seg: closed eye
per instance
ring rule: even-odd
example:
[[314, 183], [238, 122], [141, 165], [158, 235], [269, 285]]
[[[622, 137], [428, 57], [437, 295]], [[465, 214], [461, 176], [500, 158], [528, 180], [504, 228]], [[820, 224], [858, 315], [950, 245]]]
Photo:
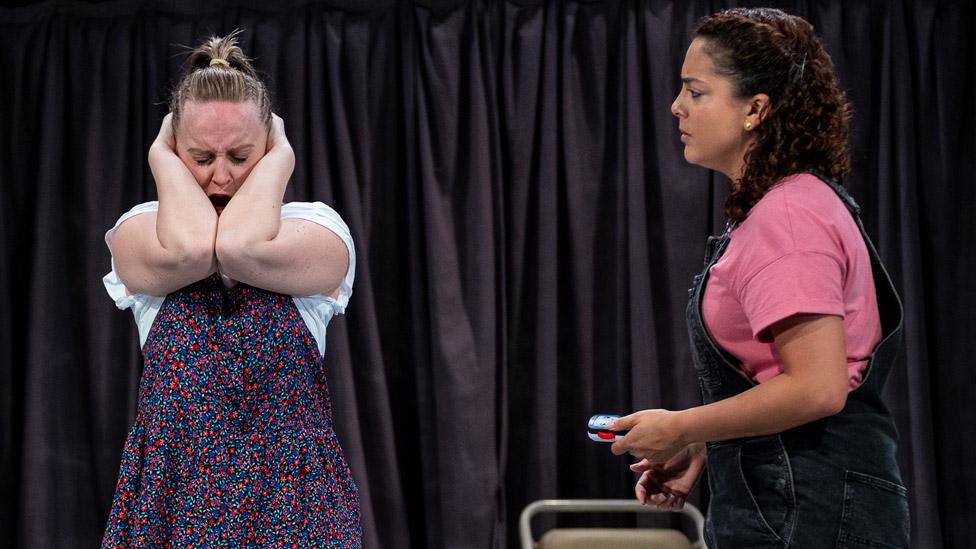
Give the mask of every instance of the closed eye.
[[[195, 157], [194, 161], [197, 165], [204, 166], [208, 164], [213, 160], [214, 156], [209, 156], [205, 157]], [[241, 157], [233, 155], [229, 155], [228, 157], [233, 163], [237, 164], [241, 164], [247, 161], [247, 157]]]

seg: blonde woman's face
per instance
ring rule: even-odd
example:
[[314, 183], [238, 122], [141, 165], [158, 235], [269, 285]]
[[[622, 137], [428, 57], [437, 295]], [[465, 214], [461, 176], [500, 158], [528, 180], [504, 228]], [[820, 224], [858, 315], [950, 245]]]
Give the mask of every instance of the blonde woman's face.
[[257, 106], [252, 100], [238, 103], [221, 101], [202, 102], [190, 101], [185, 104], [176, 136], [177, 153], [211, 201], [219, 215], [229, 200], [241, 187], [253, 168], [267, 150], [268, 131], [261, 122]]
[[721, 172], [736, 180], [744, 167], [744, 157], [753, 136], [744, 127], [751, 109], [749, 101], [733, 97], [732, 80], [716, 72], [711, 57], [705, 52], [702, 38], [694, 39], [689, 47], [681, 71], [682, 88], [671, 106], [671, 111], [679, 120], [680, 139], [684, 145], [684, 156], [688, 162]]

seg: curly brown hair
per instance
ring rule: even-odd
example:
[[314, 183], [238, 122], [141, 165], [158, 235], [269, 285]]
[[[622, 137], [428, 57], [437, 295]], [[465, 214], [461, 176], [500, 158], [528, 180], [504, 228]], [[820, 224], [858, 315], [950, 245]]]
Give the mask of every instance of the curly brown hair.
[[703, 39], [704, 52], [711, 58], [717, 72], [731, 80], [734, 95], [742, 99], [762, 92], [770, 97], [770, 102], [762, 122], [754, 131], [756, 137], [745, 155], [745, 166], [741, 178], [735, 182], [725, 205], [725, 212], [732, 220], [741, 221], [770, 188], [785, 177], [803, 171], [815, 170], [832, 179], [839, 180], [849, 172], [848, 132], [851, 109], [839, 84], [830, 58], [811, 25], [802, 18], [769, 8], [734, 8], [703, 17], [695, 32], [695, 37]]
[[226, 101], [233, 102], [254, 101], [257, 106], [262, 123], [269, 128], [271, 123], [271, 101], [268, 89], [258, 76], [257, 72], [238, 44], [237, 37], [241, 34], [242, 30], [236, 30], [224, 37], [212, 36], [191, 52], [184, 66], [182, 78], [172, 91], [169, 103], [170, 110], [173, 114], [172, 123], [174, 130], [178, 127], [185, 104], [189, 101]]

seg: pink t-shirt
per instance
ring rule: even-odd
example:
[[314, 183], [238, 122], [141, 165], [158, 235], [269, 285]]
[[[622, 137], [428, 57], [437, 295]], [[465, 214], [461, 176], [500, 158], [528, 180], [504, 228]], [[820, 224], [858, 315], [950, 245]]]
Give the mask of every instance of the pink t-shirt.
[[799, 174], [787, 178], [770, 190], [751, 210], [747, 218], [733, 230], [725, 253], [711, 269], [703, 297], [702, 312], [706, 329], [718, 345], [741, 361], [743, 369], [755, 382], [762, 383], [784, 371], [768, 328], [778, 321], [799, 313], [836, 315], [843, 318], [845, 327], [850, 391], [860, 385], [863, 371], [881, 334], [880, 322], [869, 254], [855, 221], [834, 191], [812, 174]]

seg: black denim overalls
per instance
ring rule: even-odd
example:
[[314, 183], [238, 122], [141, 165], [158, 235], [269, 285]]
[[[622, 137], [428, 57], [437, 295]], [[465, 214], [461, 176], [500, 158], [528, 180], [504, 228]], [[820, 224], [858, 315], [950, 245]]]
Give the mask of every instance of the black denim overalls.
[[[708, 485], [711, 493], [704, 536], [710, 549], [757, 547], [826, 548], [833, 547], [907, 547], [909, 542], [909, 516], [907, 498], [896, 461], [897, 432], [879, 393], [894, 363], [901, 336], [902, 304], [859, 218], [859, 207], [842, 187], [816, 174], [835, 191], [856, 220], [870, 255], [883, 334], [865, 371], [863, 384], [849, 394], [846, 407], [838, 414], [774, 435], [707, 443]], [[737, 360], [716, 346], [704, 328], [700, 307], [710, 268], [726, 250], [731, 230], [720, 237], [709, 237], [704, 271], [695, 277], [686, 314], [700, 388], [706, 405], [740, 393], [756, 385], [742, 373]]]

